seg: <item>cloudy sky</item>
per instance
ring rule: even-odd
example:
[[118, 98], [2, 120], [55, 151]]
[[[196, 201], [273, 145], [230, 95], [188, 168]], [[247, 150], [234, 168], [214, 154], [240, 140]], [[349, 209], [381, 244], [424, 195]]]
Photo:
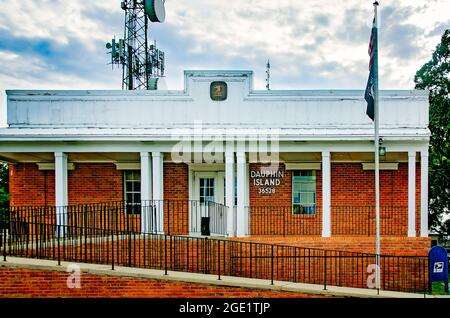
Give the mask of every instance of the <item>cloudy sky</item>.
[[[165, 24], [151, 24], [151, 38], [158, 41], [158, 46], [166, 52], [168, 89], [183, 89], [183, 69], [249, 69], [255, 71], [255, 89], [264, 89], [265, 63], [269, 57], [272, 65], [272, 89], [365, 89], [368, 72], [367, 50], [373, 13], [372, 0], [275, 0], [166, 0], [167, 18]], [[121, 73], [108, 66], [105, 44], [113, 36], [122, 34], [124, 15], [118, 0], [0, 0], [0, 126], [5, 124], [5, 89], [121, 89]], [[382, 89], [413, 89], [413, 77], [418, 68], [428, 61], [444, 30], [450, 27], [450, 0], [381, 0], [380, 17], [380, 84]]]

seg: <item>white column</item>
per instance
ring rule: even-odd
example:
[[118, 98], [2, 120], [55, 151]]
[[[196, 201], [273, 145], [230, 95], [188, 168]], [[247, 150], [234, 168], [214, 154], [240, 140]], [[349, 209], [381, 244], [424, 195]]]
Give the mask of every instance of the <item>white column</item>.
[[421, 229], [420, 233], [421, 237], [428, 237], [429, 234], [428, 229], [428, 161], [428, 149], [421, 151]]
[[60, 152], [55, 152], [55, 193], [56, 219], [56, 225], [61, 225], [62, 227], [60, 229], [61, 236], [64, 236], [66, 230], [65, 226], [67, 226], [67, 216], [68, 194], [68, 181], [67, 158], [67, 154]]
[[225, 204], [228, 208], [227, 215], [227, 233], [229, 237], [233, 237], [235, 229], [234, 228], [234, 214], [233, 216], [234, 210], [235, 199], [234, 190], [234, 152], [225, 152], [225, 194], [226, 200]]
[[323, 151], [322, 154], [322, 237], [331, 237], [331, 172], [330, 151]]
[[408, 154], [408, 237], [416, 237], [416, 231], [415, 227], [416, 227], [415, 209], [416, 175], [416, 151], [409, 151]]
[[141, 233], [149, 233], [153, 230], [151, 226], [152, 224], [152, 199], [152, 166], [151, 157], [148, 152], [140, 152], [141, 164]]
[[245, 152], [241, 151], [237, 153], [237, 216], [237, 237], [243, 237], [247, 235], [248, 230], [246, 226], [248, 223], [248, 218], [246, 209], [247, 185], [246, 187], [247, 179], [247, 168], [246, 157]]
[[159, 152], [152, 152], [152, 180], [153, 198], [156, 211], [156, 222], [157, 232], [160, 234], [164, 234], [164, 220], [163, 187], [163, 154]]

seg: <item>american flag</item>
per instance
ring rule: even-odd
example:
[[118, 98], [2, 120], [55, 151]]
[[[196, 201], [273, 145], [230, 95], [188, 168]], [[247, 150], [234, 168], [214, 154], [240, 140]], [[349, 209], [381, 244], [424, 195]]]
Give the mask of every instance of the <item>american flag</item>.
[[373, 64], [373, 60], [374, 56], [373, 57], [374, 52], [375, 42], [374, 44], [376, 30], [375, 23], [375, 19], [374, 17], [373, 24], [369, 45], [368, 53], [370, 57], [369, 69], [371, 69]]

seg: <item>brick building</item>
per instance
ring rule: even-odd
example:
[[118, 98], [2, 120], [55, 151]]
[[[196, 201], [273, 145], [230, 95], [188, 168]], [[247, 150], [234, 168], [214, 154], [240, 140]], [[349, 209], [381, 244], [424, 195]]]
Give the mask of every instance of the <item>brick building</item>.
[[[116, 213], [131, 216], [141, 231], [185, 235], [202, 235], [202, 220], [212, 235], [250, 240], [287, 242], [294, 244], [373, 252], [375, 228], [374, 187], [373, 122], [365, 115], [365, 104], [363, 91], [257, 91], [252, 89], [253, 73], [249, 71], [186, 71], [184, 91], [8, 91], [8, 127], [0, 130], [0, 160], [10, 163], [10, 190], [12, 207], [31, 207], [54, 206], [61, 209], [57, 222], [63, 225], [68, 222], [68, 207], [92, 203], [123, 204], [123, 209]], [[398, 254], [422, 254], [429, 247], [428, 230], [428, 93], [423, 91], [381, 91], [380, 107], [380, 133], [384, 153], [381, 157], [381, 230], [383, 251]]]

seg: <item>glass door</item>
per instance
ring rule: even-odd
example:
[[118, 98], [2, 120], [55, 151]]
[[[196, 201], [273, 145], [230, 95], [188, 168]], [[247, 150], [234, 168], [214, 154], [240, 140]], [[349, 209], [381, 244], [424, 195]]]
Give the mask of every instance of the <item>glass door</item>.
[[191, 232], [204, 235], [210, 235], [210, 221], [212, 216], [211, 213], [212, 212], [216, 201], [217, 189], [217, 173], [213, 172], [199, 172], [195, 174], [195, 194], [194, 201], [191, 208]]

